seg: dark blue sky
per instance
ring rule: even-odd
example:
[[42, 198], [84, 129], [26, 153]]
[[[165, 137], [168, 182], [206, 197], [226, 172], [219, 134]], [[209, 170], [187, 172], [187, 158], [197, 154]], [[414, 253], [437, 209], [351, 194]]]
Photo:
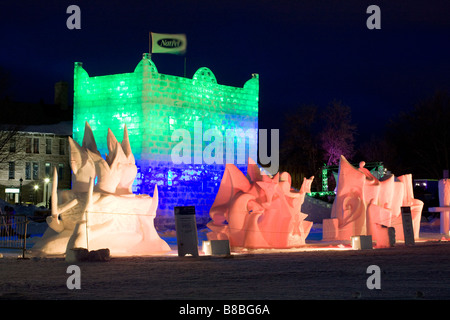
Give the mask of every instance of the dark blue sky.
[[[113, 1], [17, 1], [0, 4], [0, 66], [9, 71], [12, 77], [8, 93], [15, 100], [53, 102], [53, 84], [61, 79], [72, 83], [74, 61], [81, 61], [90, 75], [97, 75], [132, 72], [139, 61], [143, 52], [148, 52], [150, 31], [165, 33], [186, 33], [188, 42], [187, 53], [187, 76], [191, 77], [198, 68], [203, 66], [211, 68], [220, 84], [242, 86], [252, 73], [260, 73], [260, 128], [283, 128], [283, 114], [302, 104], [313, 103], [323, 107], [335, 98], [350, 106], [361, 135], [377, 131], [388, 118], [402, 110], [407, 110], [420, 100], [429, 97], [438, 89], [450, 89], [450, 2], [446, 0], [438, 1], [367, 1], [359, 0], [337, 1], [264, 1], [205, 1]], [[160, 73], [183, 75], [184, 56], [154, 54], [153, 59]], [[67, 6], [77, 4], [81, 10], [81, 30], [66, 29]], [[367, 6], [377, 4], [381, 10], [381, 30], [367, 30]]]

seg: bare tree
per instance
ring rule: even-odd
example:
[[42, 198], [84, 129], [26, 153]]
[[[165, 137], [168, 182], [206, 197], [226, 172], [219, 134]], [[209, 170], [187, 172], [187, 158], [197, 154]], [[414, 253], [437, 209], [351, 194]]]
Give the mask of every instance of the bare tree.
[[[302, 185], [304, 177], [308, 178], [312, 176], [318, 177], [320, 175], [321, 159], [321, 152], [317, 137], [318, 128], [320, 119], [317, 106], [313, 105], [303, 105], [298, 108], [295, 113], [291, 113], [286, 116], [287, 129], [286, 136], [281, 146], [280, 155], [280, 169], [289, 172], [292, 178], [292, 185], [298, 189]], [[312, 182], [315, 189], [319, 189], [319, 180], [316, 179]]]
[[410, 111], [401, 114], [392, 120], [388, 126], [387, 135], [387, 141], [390, 145], [392, 152], [395, 152], [395, 157], [386, 164], [399, 174], [412, 173], [418, 178], [428, 178], [437, 179], [442, 178], [443, 170], [450, 169], [450, 127], [447, 120], [450, 119], [450, 95], [446, 92], [437, 92], [434, 96], [419, 103]]
[[0, 167], [2, 167], [9, 162], [13, 162], [21, 160], [25, 158], [28, 145], [28, 141], [20, 131], [21, 127], [20, 125], [5, 125], [0, 128]]
[[375, 162], [382, 161], [385, 163], [390, 163], [395, 157], [395, 150], [393, 150], [391, 145], [388, 142], [385, 136], [384, 132], [377, 132], [377, 134], [371, 134], [370, 138], [360, 143], [358, 152], [358, 156], [366, 162]]
[[327, 165], [337, 165], [342, 154], [348, 159], [351, 159], [354, 153], [354, 146], [356, 131], [356, 126], [352, 123], [351, 116], [351, 111], [350, 107], [342, 104], [341, 102], [333, 101], [326, 109], [325, 113], [323, 115], [323, 127], [320, 136], [321, 146], [324, 152], [324, 159]]

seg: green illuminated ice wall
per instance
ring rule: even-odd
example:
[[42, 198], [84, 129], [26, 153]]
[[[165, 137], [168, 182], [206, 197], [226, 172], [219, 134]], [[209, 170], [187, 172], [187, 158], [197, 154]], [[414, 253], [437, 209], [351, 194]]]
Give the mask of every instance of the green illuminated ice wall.
[[[179, 205], [196, 205], [197, 220], [209, 220], [208, 214], [218, 189], [225, 165], [221, 164], [192, 163], [174, 164], [171, 157], [172, 150], [177, 143], [171, 140], [172, 132], [177, 129], [184, 129], [189, 131], [192, 142], [192, 161], [194, 157], [194, 141], [199, 132], [194, 130], [194, 124], [201, 121], [203, 133], [209, 129], [218, 129], [225, 137], [227, 129], [258, 129], [258, 100], [259, 84], [258, 75], [254, 74], [241, 88], [218, 84], [214, 75], [208, 68], [199, 68], [191, 79], [159, 73], [155, 65], [148, 54], [144, 54], [134, 71], [129, 73], [90, 77], [79, 62], [75, 62], [74, 79], [74, 106], [73, 139], [81, 144], [83, 138], [85, 122], [88, 122], [93, 130], [99, 151], [103, 154], [107, 153], [106, 139], [107, 129], [111, 128], [117, 139], [121, 141], [124, 125], [127, 125], [131, 146], [138, 168], [138, 174], [134, 186], [134, 192], [152, 194], [154, 186], [157, 183], [160, 199], [158, 213], [161, 218], [169, 219], [173, 213], [173, 207]], [[246, 151], [253, 143], [256, 148], [256, 142], [246, 139]], [[246, 164], [238, 164], [239, 168], [245, 172]], [[209, 142], [203, 142], [202, 151]]]

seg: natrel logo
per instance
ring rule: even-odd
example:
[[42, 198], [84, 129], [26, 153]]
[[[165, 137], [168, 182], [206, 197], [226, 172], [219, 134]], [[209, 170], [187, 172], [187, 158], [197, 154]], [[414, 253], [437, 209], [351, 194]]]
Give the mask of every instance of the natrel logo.
[[164, 48], [178, 48], [182, 46], [183, 44], [182, 40], [176, 39], [167, 38], [165, 39], [161, 39], [157, 41], [157, 44], [160, 46]]

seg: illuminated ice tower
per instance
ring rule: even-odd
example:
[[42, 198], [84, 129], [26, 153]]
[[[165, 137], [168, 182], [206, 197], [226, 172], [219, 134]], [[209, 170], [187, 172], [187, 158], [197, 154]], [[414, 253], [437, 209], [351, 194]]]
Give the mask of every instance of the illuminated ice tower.
[[[242, 88], [218, 84], [214, 75], [208, 68], [199, 68], [191, 79], [159, 73], [149, 54], [144, 54], [133, 73], [127, 73], [90, 77], [79, 62], [75, 62], [74, 77], [74, 104], [73, 137], [80, 144], [82, 140], [86, 120], [90, 125], [97, 141], [103, 143], [97, 146], [102, 155], [107, 153], [106, 137], [108, 128], [120, 136], [126, 123], [131, 146], [138, 168], [138, 173], [133, 189], [134, 193], [153, 194], [154, 184], [158, 184], [159, 200], [157, 224], [173, 222], [173, 206], [193, 205], [196, 207], [197, 221], [204, 224], [209, 221], [209, 210], [215, 198], [225, 166], [225, 156], [222, 164], [199, 162], [198, 152], [202, 152], [211, 142], [202, 135], [209, 129], [218, 130], [225, 138], [231, 129], [258, 130], [258, 100], [259, 84], [258, 75], [254, 73]], [[190, 163], [175, 164], [172, 160], [172, 150], [180, 141], [172, 141], [172, 133], [178, 129], [185, 129], [190, 133], [191, 151]], [[239, 136], [235, 140], [234, 152], [241, 150], [244, 142], [246, 152], [252, 148], [256, 148], [257, 140]], [[247, 160], [243, 164], [233, 161], [245, 173], [247, 166]], [[223, 150], [224, 154], [229, 153], [224, 143]]]

